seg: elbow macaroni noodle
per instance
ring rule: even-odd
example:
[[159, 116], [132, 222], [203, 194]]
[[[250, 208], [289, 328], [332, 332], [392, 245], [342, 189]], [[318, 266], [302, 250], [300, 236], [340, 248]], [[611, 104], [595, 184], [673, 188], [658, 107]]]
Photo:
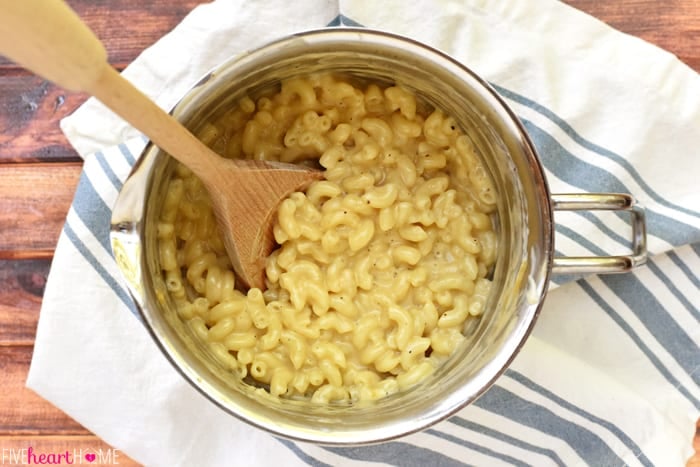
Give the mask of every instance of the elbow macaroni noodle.
[[284, 81], [278, 94], [257, 99], [243, 98], [235, 109], [205, 126], [198, 137], [225, 156], [299, 162], [316, 158], [325, 169], [325, 179], [312, 184], [305, 193], [295, 193], [281, 203], [273, 233], [279, 246], [266, 261], [266, 290], [238, 291], [206, 191], [186, 167], [178, 165], [168, 186], [158, 227], [160, 262], [165, 283], [182, 318], [222, 366], [251, 382], [265, 386], [274, 397], [307, 398], [314, 402], [373, 400], [410, 387], [425, 378], [462, 343], [465, 324], [481, 315], [491, 286], [489, 275], [496, 257], [497, 239], [491, 219], [498, 196], [468, 137], [457, 128], [454, 120], [438, 110], [422, 113], [413, 93], [396, 85], [383, 89], [374, 83], [362, 89], [334, 75], [324, 74]]

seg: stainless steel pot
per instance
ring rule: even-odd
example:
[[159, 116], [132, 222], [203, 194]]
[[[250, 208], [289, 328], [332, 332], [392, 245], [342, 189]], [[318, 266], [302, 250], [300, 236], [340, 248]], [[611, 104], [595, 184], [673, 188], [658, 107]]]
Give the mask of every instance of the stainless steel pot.
[[[205, 77], [173, 110], [173, 114], [194, 132], [219, 112], [229, 108], [246, 93], [254, 95], [284, 79], [317, 71], [340, 71], [380, 81], [399, 82], [455, 118], [480, 152], [501, 197], [498, 206], [499, 251], [494, 274], [494, 286], [483, 316], [464, 332], [468, 342], [429, 378], [408, 391], [392, 395], [374, 403], [351, 406], [314, 406], [307, 402], [276, 399], [223, 371], [203, 346], [199, 344], [176, 315], [160, 272], [156, 240], [156, 221], [172, 165], [170, 158], [152, 144], [146, 148], [125, 184], [113, 211], [111, 239], [114, 255], [151, 334], [169, 360], [190, 383], [222, 409], [251, 424], [287, 438], [336, 445], [370, 443], [396, 438], [425, 428], [445, 418], [476, 399], [503, 373], [529, 335], [544, 299], [551, 273], [624, 272], [646, 261], [644, 215], [631, 196], [620, 194], [550, 194], [535, 148], [515, 115], [484, 80], [450, 57], [409, 39], [363, 29], [327, 29], [294, 35], [228, 61]], [[632, 255], [615, 257], [555, 258], [553, 210], [600, 209], [631, 211], [633, 228]]]

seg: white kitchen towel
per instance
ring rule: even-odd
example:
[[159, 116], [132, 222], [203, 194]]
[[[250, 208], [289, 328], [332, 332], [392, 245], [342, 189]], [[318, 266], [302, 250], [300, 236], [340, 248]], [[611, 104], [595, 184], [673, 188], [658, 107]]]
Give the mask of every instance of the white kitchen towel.
[[[144, 143], [144, 138], [92, 99], [61, 123], [67, 137], [85, 159], [84, 171], [57, 248], [44, 298], [27, 385], [109, 443], [143, 464], [159, 466], [278, 465], [364, 465], [370, 463], [412, 466], [445, 465], [607, 465], [682, 466], [691, 454], [694, 423], [700, 413], [700, 192], [696, 182], [700, 169], [700, 76], [670, 54], [554, 0], [432, 0], [249, 1], [219, 0], [196, 8], [175, 29], [143, 53], [123, 73], [166, 109], [208, 70], [230, 56], [296, 31], [327, 26], [359, 25], [406, 35], [447, 52], [487, 79], [517, 113], [541, 153], [552, 192], [629, 192], [646, 207], [651, 259], [633, 274], [556, 279], [531, 338], [504, 376], [477, 401], [448, 420], [400, 440], [366, 447], [330, 448], [281, 440], [248, 426], [219, 410], [185, 382], [163, 357], [139, 319], [110, 253], [108, 234], [111, 205]], [[556, 248], [560, 254], [601, 254], [625, 251], [630, 230], [624, 216], [579, 213], [558, 216]]]

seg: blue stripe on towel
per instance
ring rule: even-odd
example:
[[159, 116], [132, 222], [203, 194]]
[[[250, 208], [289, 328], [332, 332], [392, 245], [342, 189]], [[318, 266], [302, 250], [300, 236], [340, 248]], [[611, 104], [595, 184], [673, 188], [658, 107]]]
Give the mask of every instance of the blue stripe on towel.
[[[591, 240], [576, 232], [570, 228], [562, 224], [556, 224], [555, 228], [558, 235], [563, 235], [582, 246], [595, 255], [602, 256], [609, 254], [602, 249]], [[555, 240], [555, 246], [556, 244], [556, 238]]]
[[[690, 300], [678, 289], [673, 281], [663, 272], [662, 268], [658, 266], [653, 259], [646, 262], [649, 269], [655, 276], [659, 278], [668, 289], [689, 312], [694, 318], [700, 322], [700, 310], [690, 302]], [[698, 357], [696, 361], [700, 361], [700, 357]], [[700, 284], [697, 283], [694, 285], [699, 286]]]
[[[658, 342], [679, 364], [696, 383], [700, 385], [700, 375], [695, 372], [697, 364], [700, 359], [700, 351], [688, 334], [668, 312], [655, 295], [638, 277], [630, 274], [623, 275], [601, 275], [600, 279], [615, 293], [640, 320]], [[659, 278], [669, 290], [690, 313], [694, 317], [700, 321], [700, 312], [671, 281], [653, 260], [649, 260], [647, 265], [651, 272]], [[557, 232], [565, 235], [588, 249], [595, 255], [605, 255], [603, 251], [593, 243], [567, 228], [562, 226], [557, 226]], [[554, 276], [553, 281], [558, 284], [570, 281], [575, 276]], [[560, 252], [556, 256], [562, 256]]]
[[[670, 260], [678, 267], [691, 282], [696, 288], [700, 290], [700, 276], [693, 273], [687, 265], [683, 262], [675, 251], [670, 251], [667, 255]], [[697, 318], [700, 319], [700, 317]]]
[[547, 108], [531, 99], [512, 91], [492, 83], [490, 83], [498, 93], [535, 111], [546, 118], [557, 126], [582, 147], [609, 159], [615, 162], [625, 169], [635, 181], [645, 192], [648, 196], [661, 205], [700, 219], [700, 212], [689, 209], [671, 202], [667, 200], [653, 190], [645, 181], [632, 164], [621, 156], [586, 139], [580, 135], [563, 119]]
[[[563, 147], [557, 140], [529, 120], [522, 120], [524, 126], [537, 148], [541, 160], [548, 170], [564, 182], [588, 192], [614, 192], [629, 193], [630, 191], [622, 182], [609, 172], [580, 160]], [[693, 226], [654, 211], [646, 209], [647, 233], [661, 238], [676, 246], [683, 245], [700, 240], [700, 230]], [[682, 208], [677, 207], [678, 212], [686, 212]], [[668, 204], [661, 202], [657, 200], [661, 204]]]
[[441, 466], [448, 467], [463, 467], [469, 465], [444, 455], [439, 452], [407, 443], [398, 441], [394, 441], [375, 445], [352, 447], [326, 447], [325, 449], [336, 454], [358, 461], [375, 462], [384, 462], [392, 465], [396, 463], [400, 454], [401, 466], [408, 467]]
[[80, 239], [67, 222], [63, 229], [84, 258], [135, 316], [140, 317], [137, 309], [129, 294], [120, 286], [118, 282], [102, 265], [95, 256], [101, 253], [107, 254], [111, 258], [112, 253], [109, 236], [111, 211], [96, 191], [91, 181], [83, 169], [79, 180], [72, 208], [86, 227], [104, 249], [104, 252], [94, 252]]
[[692, 243], [691, 247], [697, 256], [700, 258], [700, 242], [697, 242], [693, 244]]
[[97, 259], [77, 235], [68, 222], [66, 222], [63, 230], [71, 242], [84, 258], [92, 267], [98, 275], [99, 275], [115, 294], [134, 315], [138, 317], [139, 315], [134, 303], [129, 295], [117, 282]]
[[136, 159], [124, 142], [118, 145], [119, 149], [124, 158], [131, 167], [135, 164]]
[[462, 439], [450, 434], [439, 431], [435, 429], [429, 429], [425, 432], [427, 433], [453, 443], [467, 448], [488, 456], [503, 460], [517, 466], [526, 467], [530, 465], [511, 456], [497, 452], [492, 449], [487, 448], [479, 444]]
[[502, 432], [493, 429], [458, 416], [453, 416], [448, 421], [463, 428], [494, 438], [500, 441], [517, 447], [526, 450], [548, 457], [558, 466], [564, 467], [565, 464], [555, 451], [546, 448], [531, 444]]
[[342, 14], [340, 14], [337, 16], [326, 25], [329, 27], [340, 27], [344, 26], [349, 27], [364, 27], [363, 25]]
[[656, 340], [687, 373], [695, 383], [700, 385], [700, 373], [696, 372], [698, 361], [700, 361], [700, 350], [686, 332], [668, 312], [653, 293], [634, 275], [628, 274], [626, 275], [606, 275], [600, 276], [600, 280], [619, 298], [624, 302], [632, 313], [637, 316], [645, 327], [653, 335]]
[[102, 152], [96, 152], [95, 156], [99, 164], [103, 171], [110, 181], [117, 192], [121, 190], [123, 184], [112, 168], [109, 164]]
[[622, 459], [596, 434], [572, 421], [564, 419], [547, 408], [526, 399], [495, 384], [474, 403], [476, 406], [547, 434], [560, 439], [567, 443], [588, 465], [625, 465]]
[[563, 399], [547, 389], [531, 380], [521, 373], [514, 370], [510, 369], [506, 371], [506, 376], [515, 380], [532, 390], [546, 397], [560, 406], [606, 429], [618, 438], [638, 459], [642, 464], [649, 467], [653, 467], [652, 463], [644, 454], [639, 446], [614, 424], [590, 413]]
[[618, 243], [622, 245], [629, 246], [631, 249], [631, 239], [625, 237], [612, 229], [598, 217], [589, 211], [571, 211], [576, 215], [582, 217], [590, 222], [596, 226], [602, 233]]
[[278, 441], [286, 447], [291, 451], [301, 460], [311, 466], [316, 467], [333, 467], [330, 465], [320, 461], [312, 456], [309, 455], [298, 447], [294, 442], [281, 438], [273, 437]]
[[576, 282], [598, 305], [629, 337], [635, 344], [646, 356], [662, 376], [667, 380], [670, 385], [674, 387], [691, 403], [698, 409], [700, 409], [700, 401], [687, 390], [664, 365], [635, 332], [632, 328], [595, 290], [588, 282], [584, 281]]
[[105, 251], [111, 255], [111, 249], [109, 237], [110, 227], [111, 210], [105, 203], [95, 189], [91, 181], [84, 170], [80, 177], [76, 192], [75, 198], [72, 206], [76, 213], [91, 233], [103, 247]]

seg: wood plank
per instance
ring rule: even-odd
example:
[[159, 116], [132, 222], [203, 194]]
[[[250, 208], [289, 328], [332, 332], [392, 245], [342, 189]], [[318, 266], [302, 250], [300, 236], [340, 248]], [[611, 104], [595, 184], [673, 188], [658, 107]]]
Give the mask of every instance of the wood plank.
[[39, 252], [42, 257], [46, 252], [54, 249], [75, 191], [81, 170], [81, 163], [54, 163], [52, 164], [0, 164], [0, 259], [4, 259], [30, 256], [30, 252]]
[[[87, 96], [81, 93], [70, 92], [31, 75], [0, 55], [0, 162], [63, 161], [74, 161], [79, 159], [77, 153], [72, 149], [60, 130], [58, 121], [71, 113], [85, 101]], [[90, 0], [69, 0], [70, 4], [103, 41], [106, 45], [110, 62], [119, 69], [123, 69], [143, 51], [178, 24], [186, 14], [200, 2], [196, 0], [158, 0], [147, 2], [136, 0], [105, 1], [97, 2]]]
[[[101, 1], [87, 0], [68, 0], [67, 2], [78, 14], [106, 46], [110, 63], [121, 69], [136, 58], [138, 54], [176, 26], [196, 5], [201, 4], [200, 0], [153, 0], [147, 1], [137, 0]], [[0, 57], [0, 68], [17, 70], [16, 66], [4, 57]]]
[[[60, 464], [89, 465], [95, 466], [116, 465], [130, 467], [141, 465], [130, 458], [123, 452], [110, 446], [94, 435], [80, 435], [78, 436], [0, 436], [0, 465], [29, 465], [39, 463], [41, 454], [46, 455], [45, 460], [49, 460], [49, 455], [54, 454], [53, 460], [58, 460], [61, 454]], [[94, 460], [90, 455], [95, 455]]]
[[0, 260], [0, 346], [16, 345], [23, 346], [33, 346], [36, 330], [44, 288], [49, 271], [51, 261], [47, 259], [41, 260]]
[[696, 0], [671, 0], [662, 2], [646, 0], [619, 0], [606, 2], [598, 0], [562, 0], [566, 3], [590, 14], [619, 30], [645, 40], [671, 52], [696, 71], [700, 72], [700, 3]]
[[89, 433], [86, 429], [54, 406], [40, 397], [32, 391], [25, 387], [25, 383], [32, 354], [32, 346], [0, 346], [0, 371], [2, 375], [2, 391], [0, 391], [0, 436], [14, 435], [33, 436], [54, 434], [67, 435], [84, 435]]
[[80, 157], [71, 147], [59, 127], [59, 121], [73, 112], [88, 98], [84, 93], [68, 92], [40, 78], [31, 75], [15, 76], [0, 76], [0, 163], [10, 162], [57, 161], [79, 161]]

